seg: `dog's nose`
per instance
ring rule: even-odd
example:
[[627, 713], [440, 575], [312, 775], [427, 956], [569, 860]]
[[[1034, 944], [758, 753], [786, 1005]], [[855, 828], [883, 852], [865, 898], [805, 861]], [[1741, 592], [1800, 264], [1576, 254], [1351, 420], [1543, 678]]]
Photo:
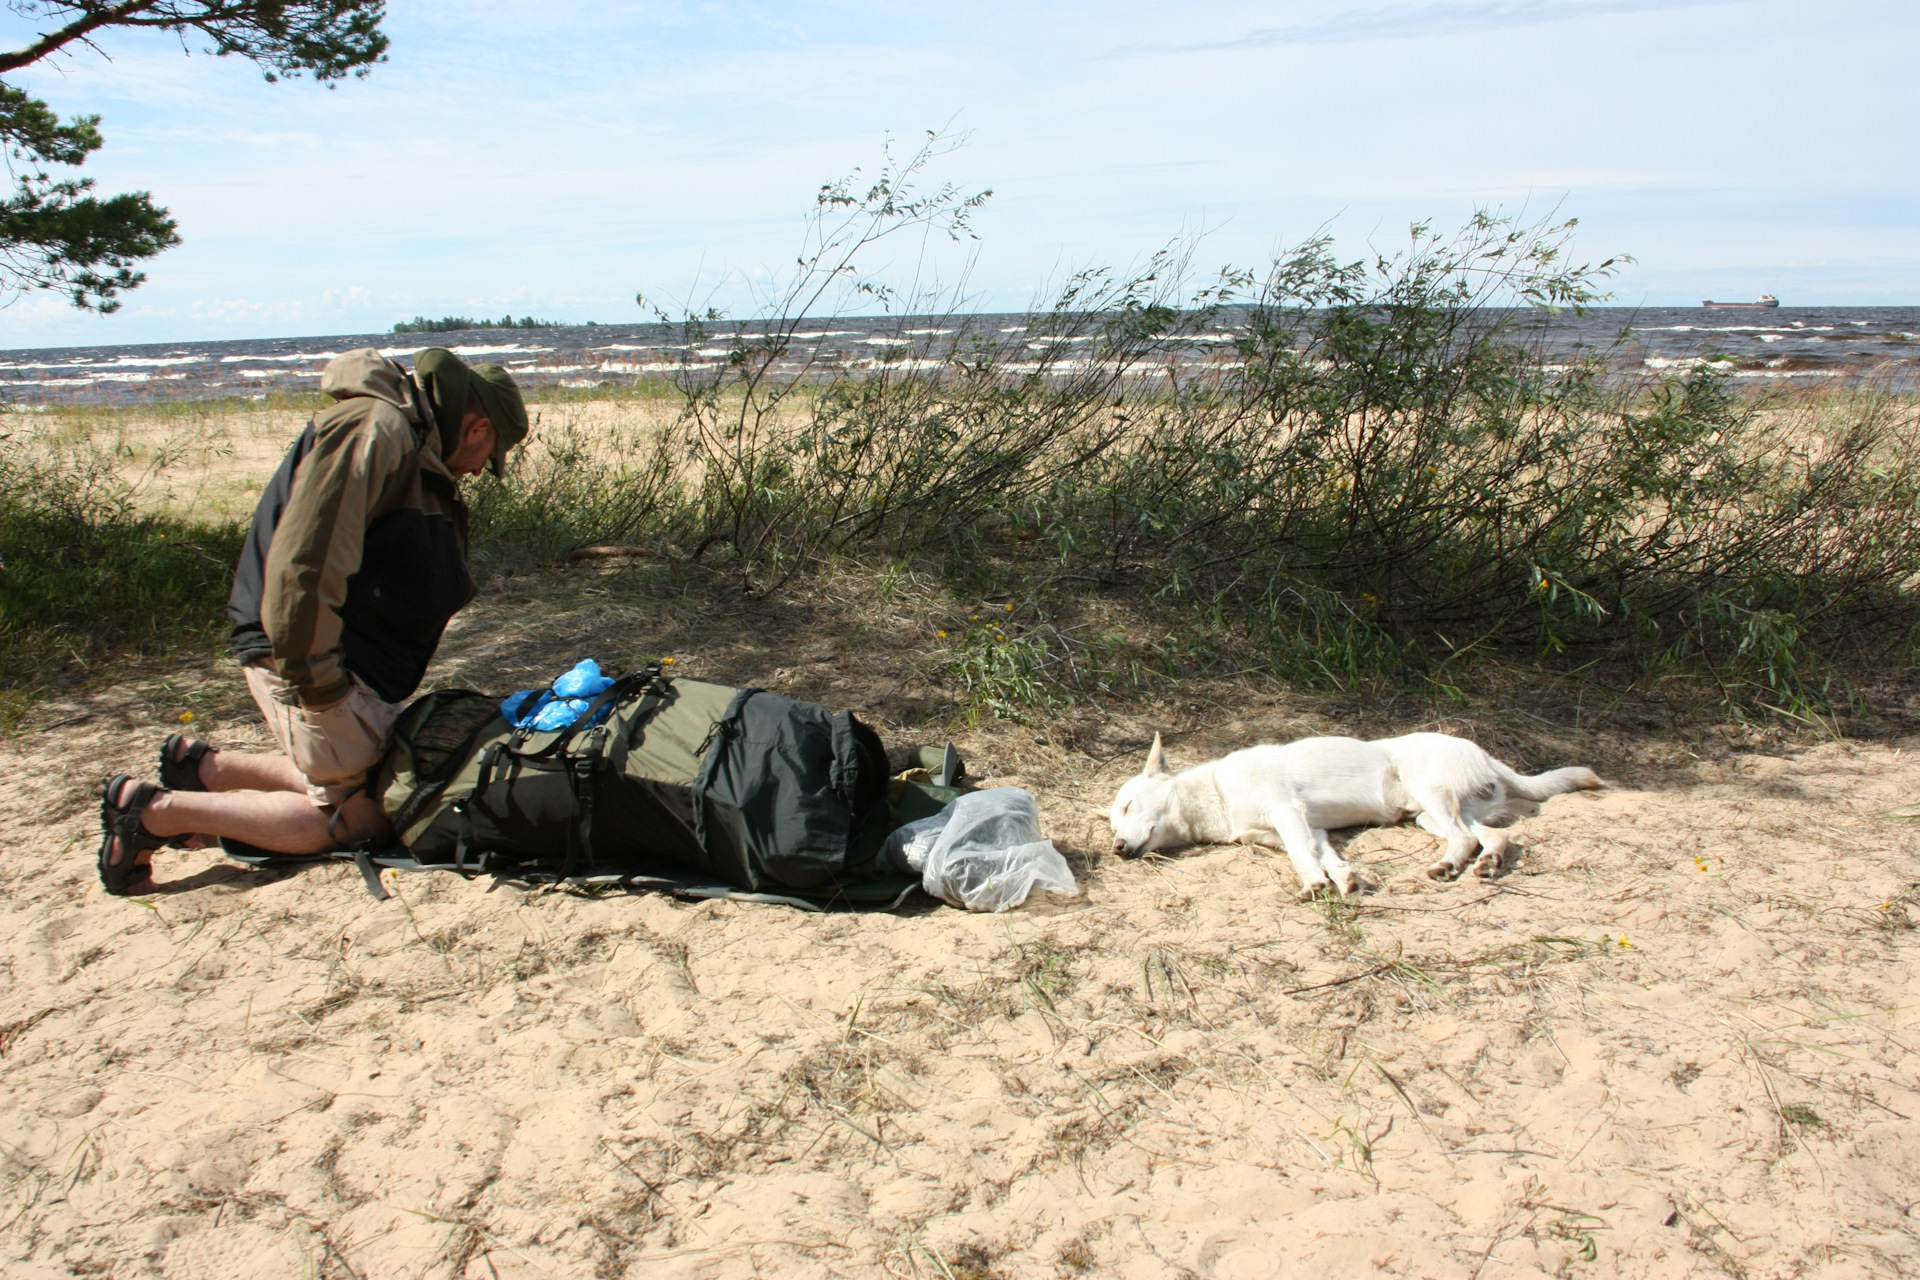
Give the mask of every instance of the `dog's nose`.
[[1112, 851], [1115, 856], [1124, 858], [1128, 856], [1128, 847], [1124, 840], [1116, 838], [1112, 847]]

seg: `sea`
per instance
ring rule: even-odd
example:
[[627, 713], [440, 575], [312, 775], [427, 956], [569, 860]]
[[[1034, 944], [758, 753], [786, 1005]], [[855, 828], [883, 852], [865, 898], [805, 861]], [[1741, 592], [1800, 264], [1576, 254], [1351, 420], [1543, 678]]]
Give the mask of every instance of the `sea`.
[[[698, 342], [677, 326], [654, 324], [565, 326], [396, 335], [392, 333], [0, 351], [0, 405], [24, 409], [80, 404], [132, 405], [162, 401], [266, 397], [272, 393], [316, 389], [325, 363], [344, 352], [370, 346], [403, 362], [430, 346], [446, 346], [470, 362], [501, 362], [523, 385], [589, 388], [716, 367], [729, 355], [729, 338], [766, 333], [764, 321], [712, 325]], [[1909, 393], [1920, 383], [1920, 307], [1783, 307], [1773, 308], [1593, 308], [1584, 313], [1512, 312], [1513, 334], [1551, 364], [1599, 357], [1612, 377], [1646, 379], [1677, 375], [1704, 365], [1718, 369], [1740, 384], [1801, 386], [1874, 384]], [[1031, 318], [1018, 313], [940, 317], [840, 317], [801, 325], [776, 372], [802, 374], [909, 361], [908, 368], [939, 363], [963, 344], [986, 341], [1009, 366], [1071, 370], [1052, 339], [1034, 332]], [[1168, 361], [1192, 368], [1230, 366], [1240, 313], [1222, 312], [1210, 330], [1169, 346], [1152, 366], [1160, 374]]]

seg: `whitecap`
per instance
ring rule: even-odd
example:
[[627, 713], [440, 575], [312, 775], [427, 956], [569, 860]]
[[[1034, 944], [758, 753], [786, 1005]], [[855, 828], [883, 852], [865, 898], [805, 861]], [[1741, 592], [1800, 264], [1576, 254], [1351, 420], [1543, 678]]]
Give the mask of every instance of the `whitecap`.
[[598, 367], [599, 372], [624, 373], [673, 373], [684, 369], [699, 370], [714, 368], [712, 364], [692, 363], [661, 362], [639, 363], [610, 361], [601, 363]]
[[1685, 369], [1722, 366], [1731, 363], [1724, 360], [1716, 360], [1703, 357], [1680, 357], [1676, 358], [1648, 357], [1642, 362], [1645, 367], [1658, 371], [1673, 369]]

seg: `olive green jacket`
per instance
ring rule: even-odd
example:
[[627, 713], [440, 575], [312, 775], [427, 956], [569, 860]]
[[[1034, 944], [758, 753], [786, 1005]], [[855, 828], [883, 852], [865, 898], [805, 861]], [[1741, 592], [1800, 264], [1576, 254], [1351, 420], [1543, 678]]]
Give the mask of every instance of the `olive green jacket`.
[[228, 609], [235, 622], [233, 649], [243, 660], [269, 655], [281, 677], [294, 687], [302, 706], [325, 706], [348, 694], [356, 675], [386, 701], [404, 701], [416, 690], [448, 620], [473, 594], [466, 563], [466, 510], [455, 479], [443, 463], [433, 416], [415, 379], [401, 366], [368, 348], [333, 359], [322, 376], [322, 390], [339, 402], [314, 418], [281, 465], [258, 508]]

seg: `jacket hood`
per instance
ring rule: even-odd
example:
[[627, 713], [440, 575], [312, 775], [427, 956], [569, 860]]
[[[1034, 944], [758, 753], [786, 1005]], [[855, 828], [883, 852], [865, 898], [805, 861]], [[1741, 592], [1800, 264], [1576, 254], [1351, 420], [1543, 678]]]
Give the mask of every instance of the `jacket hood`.
[[344, 353], [329, 362], [322, 374], [321, 391], [337, 401], [355, 397], [368, 396], [384, 401], [401, 409], [414, 421], [420, 421], [419, 409], [412, 403], [405, 368], [370, 347]]

